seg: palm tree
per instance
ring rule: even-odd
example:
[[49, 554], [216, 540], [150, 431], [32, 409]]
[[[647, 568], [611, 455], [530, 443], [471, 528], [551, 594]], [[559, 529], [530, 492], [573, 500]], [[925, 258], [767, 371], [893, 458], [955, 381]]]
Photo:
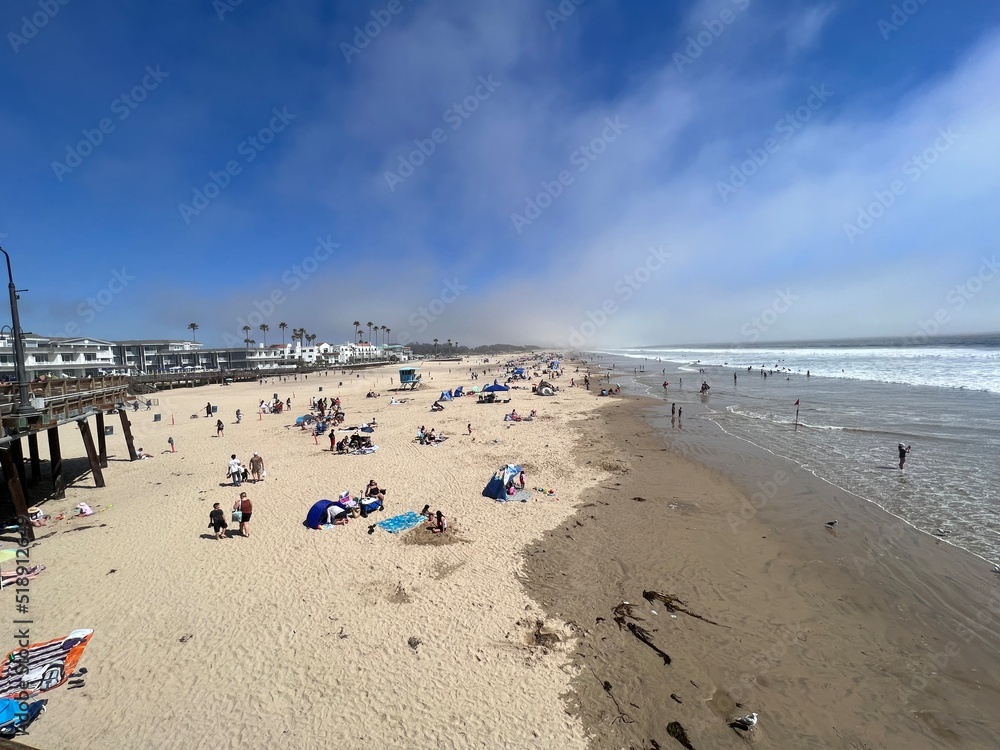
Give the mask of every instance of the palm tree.
[[435, 356], [437, 355], [438, 339], [434, 337], [433, 341], [434, 347], [434, 352]]
[[359, 341], [358, 329], [361, 325], [360, 321], [356, 321], [352, 322], [355, 329], [354, 339], [353, 339], [355, 343]]
[[382, 324], [381, 329], [383, 333], [383, 355], [384, 355], [384, 351], [387, 344], [388, 327]]
[[388, 337], [391, 332], [391, 329], [387, 327], [385, 328], [386, 342], [388, 341]]
[[192, 342], [196, 341], [195, 332], [201, 327], [196, 323], [189, 323], [186, 327], [192, 331]]
[[290, 326], [285, 322], [280, 322], [278, 326], [282, 333], [282, 347], [285, 343], [285, 330]]
[[448, 353], [450, 357], [452, 350], [452, 342], [450, 338], [447, 341], [448, 349]]
[[251, 329], [250, 325], [245, 325], [241, 328], [245, 334], [245, 338], [244, 341], [248, 349], [250, 342], [249, 333]]
[[264, 334], [262, 338], [265, 349], [267, 345], [266, 342], [266, 332], [270, 330], [270, 326], [263, 323], [259, 325], [259, 330]]
[[371, 341], [371, 330], [374, 324], [370, 321], [366, 324], [369, 329], [369, 344]]
[[246, 348], [249, 349], [251, 345], [255, 343], [255, 341], [248, 337], [245, 340]]
[[311, 347], [313, 345], [318, 335], [314, 334], [307, 334], [306, 337]]

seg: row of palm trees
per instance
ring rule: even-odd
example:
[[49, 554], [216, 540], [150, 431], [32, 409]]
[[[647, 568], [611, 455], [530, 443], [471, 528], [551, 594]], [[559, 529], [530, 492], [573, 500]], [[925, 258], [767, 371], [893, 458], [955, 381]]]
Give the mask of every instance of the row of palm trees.
[[[447, 340], [448, 351], [449, 357], [452, 352], [452, 347], [458, 347], [459, 343], [456, 341], [454, 342], [450, 339]], [[434, 348], [434, 352], [436, 356], [438, 353], [438, 349], [439, 339], [435, 338], [433, 340]]]
[[[388, 341], [388, 336], [391, 332], [390, 328], [384, 325], [376, 325], [370, 321], [365, 324], [369, 330], [369, 342], [371, 342], [373, 331], [375, 338], [375, 346], [378, 347], [378, 333], [383, 332], [383, 347]], [[299, 340], [303, 344], [307, 343], [312, 344], [317, 338], [317, 334], [310, 334], [303, 328], [292, 328], [291, 341]], [[248, 348], [257, 342], [249, 336], [252, 327], [245, 324], [242, 328], [245, 335], [244, 342]], [[355, 334], [354, 339], [359, 344], [363, 333], [359, 329], [363, 327], [360, 321], [354, 321]], [[262, 341], [266, 348], [266, 336], [271, 327], [267, 324], [261, 324], [257, 327], [262, 333]], [[277, 325], [282, 334], [282, 345], [285, 345], [285, 332], [290, 326], [285, 322], [281, 322]], [[196, 332], [200, 327], [198, 323], [189, 323], [187, 328], [192, 331], [192, 342], [196, 341]]]
[[[383, 347], [387, 344], [391, 329], [384, 325], [376, 325], [370, 321], [364, 325], [369, 329], [369, 342], [371, 342], [373, 331], [375, 336], [375, 346], [378, 347], [378, 332], [383, 332]], [[307, 333], [304, 328], [292, 328], [291, 341], [299, 340], [303, 345], [307, 343], [311, 344], [315, 342], [317, 335]], [[253, 339], [248, 335], [252, 329], [250, 325], [244, 325], [242, 329], [245, 335], [244, 342], [248, 348], [257, 342]], [[353, 324], [355, 331], [354, 340], [359, 343], [363, 334], [361, 322], [356, 320]], [[258, 327], [262, 334], [262, 341], [266, 348], [266, 335], [270, 328], [268, 324], [262, 324]], [[189, 323], [187, 327], [192, 331], [192, 341], [196, 341], [195, 334], [200, 327], [198, 323]], [[278, 326], [282, 333], [282, 346], [285, 342], [285, 330], [289, 327], [287, 323], [281, 321]], [[448, 354], [451, 355], [453, 346], [458, 347], [458, 342], [447, 339]], [[438, 354], [439, 339], [435, 338], [433, 342], [435, 355]]]
[[[293, 342], [297, 339], [304, 344], [307, 342], [311, 345], [317, 338], [317, 334], [308, 334], [305, 328], [292, 328], [291, 341]], [[257, 342], [248, 335], [252, 329], [250, 325], [245, 325], [241, 328], [245, 335], [244, 342], [248, 348]], [[266, 341], [266, 336], [271, 327], [267, 324], [261, 324], [257, 327], [262, 333], [262, 341], [265, 347], [267, 346]], [[186, 327], [192, 331], [192, 342], [196, 341], [195, 335], [200, 326], [198, 323], [191, 322]], [[285, 332], [290, 326], [285, 322], [281, 322], [277, 325], [282, 334], [282, 344], [284, 347], [285, 339]]]
[[[377, 325], [370, 321], [364, 325], [369, 329], [369, 334], [368, 341], [372, 342], [372, 336], [373, 330], [375, 335], [375, 346], [378, 347], [378, 334], [380, 330], [383, 334], [383, 347], [388, 343], [388, 335], [392, 332], [390, 328], [384, 325]], [[353, 325], [355, 329], [354, 339], [356, 343], [361, 341], [362, 332], [358, 329], [363, 327], [360, 321], [354, 321]]]

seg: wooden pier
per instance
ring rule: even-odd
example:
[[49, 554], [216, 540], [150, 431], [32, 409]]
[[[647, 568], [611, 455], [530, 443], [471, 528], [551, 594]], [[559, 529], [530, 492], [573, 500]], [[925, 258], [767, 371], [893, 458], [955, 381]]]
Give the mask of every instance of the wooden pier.
[[[41, 482], [41, 464], [38, 447], [38, 435], [44, 432], [48, 442], [53, 498], [65, 497], [65, 480], [63, 474], [59, 428], [75, 422], [82, 438], [96, 487], [105, 487], [103, 469], [108, 467], [105, 421], [106, 413], [118, 414], [131, 461], [137, 459], [129, 422], [124, 406], [129, 398], [130, 380], [123, 376], [39, 381], [29, 385], [32, 400], [32, 411], [21, 414], [17, 384], [0, 384], [0, 415], [4, 433], [0, 440], [0, 465], [10, 494], [10, 498], [23, 537], [34, 539], [23, 488]], [[88, 420], [95, 416], [97, 438], [96, 443]], [[28, 445], [28, 464], [26, 468], [22, 442], [26, 438]]]

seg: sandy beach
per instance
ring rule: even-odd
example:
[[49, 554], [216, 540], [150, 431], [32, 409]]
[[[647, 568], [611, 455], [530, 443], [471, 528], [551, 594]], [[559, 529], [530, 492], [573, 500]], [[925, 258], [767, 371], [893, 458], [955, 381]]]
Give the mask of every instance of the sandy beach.
[[[96, 631], [81, 664], [89, 668], [84, 688], [51, 690], [49, 709], [26, 740], [39, 748], [120, 747], [653, 748], [690, 747], [877, 748], [991, 748], [999, 731], [996, 581], [969, 564], [969, 556], [763, 456], [738, 459], [779, 484], [761, 507], [746, 511], [751, 492], [690, 458], [681, 442], [649, 425], [649, 399], [603, 397], [569, 385], [572, 366], [551, 398], [512, 389], [510, 404], [480, 404], [470, 396], [429, 412], [440, 390], [471, 384], [467, 363], [424, 363], [426, 387], [390, 405], [391, 368], [294, 380], [164, 391], [154, 411], [130, 414], [138, 444], [154, 458], [129, 463], [121, 435], [109, 436], [108, 487], [96, 490], [88, 473], [73, 483], [64, 499], [43, 506], [53, 516], [85, 501], [99, 512], [89, 518], [54, 521], [40, 532], [31, 558], [48, 569], [31, 583], [35, 634], [48, 639], [85, 626]], [[308, 408], [310, 396], [341, 397], [349, 425], [377, 419], [374, 455], [333, 455], [327, 439], [289, 426]], [[357, 496], [370, 478], [388, 490], [385, 513], [326, 530], [307, 530], [302, 524], [310, 504], [349, 489]], [[480, 494], [495, 469], [508, 462], [525, 464], [528, 487], [555, 488], [555, 495], [533, 491], [529, 502], [496, 503]], [[215, 540], [206, 522], [213, 501], [229, 509], [242, 489], [255, 503], [250, 537]], [[445, 511], [453, 528], [443, 537], [419, 528], [395, 536], [369, 524], [426, 505]], [[237, 489], [224, 476], [231, 452], [247, 461], [255, 450], [265, 458], [266, 480]], [[284, 415], [257, 415], [256, 404], [276, 393], [294, 406]], [[422, 446], [412, 439], [422, 424], [450, 437], [442, 445]], [[728, 720], [755, 710], [761, 723], [749, 734], [727, 727]], [[503, 422], [509, 408], [540, 413], [532, 422]], [[222, 438], [204, 413], [209, 400], [227, 426]], [[822, 526], [830, 514], [842, 519], [837, 531]], [[72, 456], [73, 434], [67, 431], [63, 452]], [[484, 386], [501, 373], [497, 369], [474, 383]]]
[[[65, 498], [43, 506], [52, 517], [84, 500], [99, 512], [89, 518], [60, 521], [40, 530], [31, 559], [48, 567], [31, 585], [35, 635], [49, 639], [86, 626], [96, 632], [81, 664], [89, 669], [84, 689], [50, 691], [48, 711], [26, 739], [41, 748], [279, 747], [584, 747], [582, 724], [559, 707], [559, 696], [570, 687], [562, 652], [536, 645], [540, 611], [521, 585], [522, 548], [540, 533], [566, 520], [586, 482], [575, 469], [570, 424], [593, 411], [595, 400], [579, 389], [540, 399], [526, 390], [511, 390], [512, 404], [481, 404], [469, 396], [432, 415], [428, 408], [442, 389], [472, 384], [466, 363], [424, 363], [425, 387], [391, 406], [388, 389], [396, 368], [275, 383], [206, 387], [162, 392], [155, 411], [130, 414], [138, 445], [155, 457], [130, 463], [120, 431], [108, 438], [111, 456], [105, 489], [95, 489], [88, 473], [72, 484]], [[287, 426], [308, 410], [310, 396], [341, 397], [349, 425], [377, 418], [374, 455], [333, 455], [327, 440]], [[213, 501], [229, 511], [239, 492], [225, 479], [229, 455], [236, 452], [245, 462], [259, 450], [268, 473], [264, 482], [242, 486], [255, 503], [250, 537], [216, 541], [206, 525]], [[311, 503], [348, 489], [358, 495], [371, 478], [388, 490], [385, 512], [329, 530], [308, 530], [302, 525]], [[480, 495], [495, 469], [510, 461], [525, 464], [529, 485], [558, 488], [552, 498], [536, 492], [530, 503], [497, 503]], [[368, 524], [428, 504], [445, 512], [453, 528], [442, 538], [420, 528], [395, 536]], [[257, 403], [275, 393], [292, 400], [291, 415], [257, 415]], [[412, 440], [422, 424], [450, 437], [438, 446], [422, 446]], [[502, 421], [512, 406], [525, 413], [536, 407], [539, 419], [513, 424]], [[226, 424], [224, 437], [215, 438], [215, 419], [203, 416], [210, 400]], [[66, 429], [63, 454], [70, 458], [79, 438]], [[370, 388], [380, 392], [380, 398], [364, 398]], [[234, 425], [237, 407], [247, 416]]]

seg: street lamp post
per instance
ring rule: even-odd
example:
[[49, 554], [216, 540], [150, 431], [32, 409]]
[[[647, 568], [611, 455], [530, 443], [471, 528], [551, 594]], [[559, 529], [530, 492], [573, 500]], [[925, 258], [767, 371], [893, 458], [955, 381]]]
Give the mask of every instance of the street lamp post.
[[19, 405], [17, 409], [17, 414], [27, 414], [36, 412], [31, 403], [31, 396], [27, 377], [23, 344], [17, 302], [17, 291], [13, 280], [10, 256], [1, 246], [0, 251], [5, 254], [9, 281], [8, 285], [10, 301], [16, 374], [19, 396]]

